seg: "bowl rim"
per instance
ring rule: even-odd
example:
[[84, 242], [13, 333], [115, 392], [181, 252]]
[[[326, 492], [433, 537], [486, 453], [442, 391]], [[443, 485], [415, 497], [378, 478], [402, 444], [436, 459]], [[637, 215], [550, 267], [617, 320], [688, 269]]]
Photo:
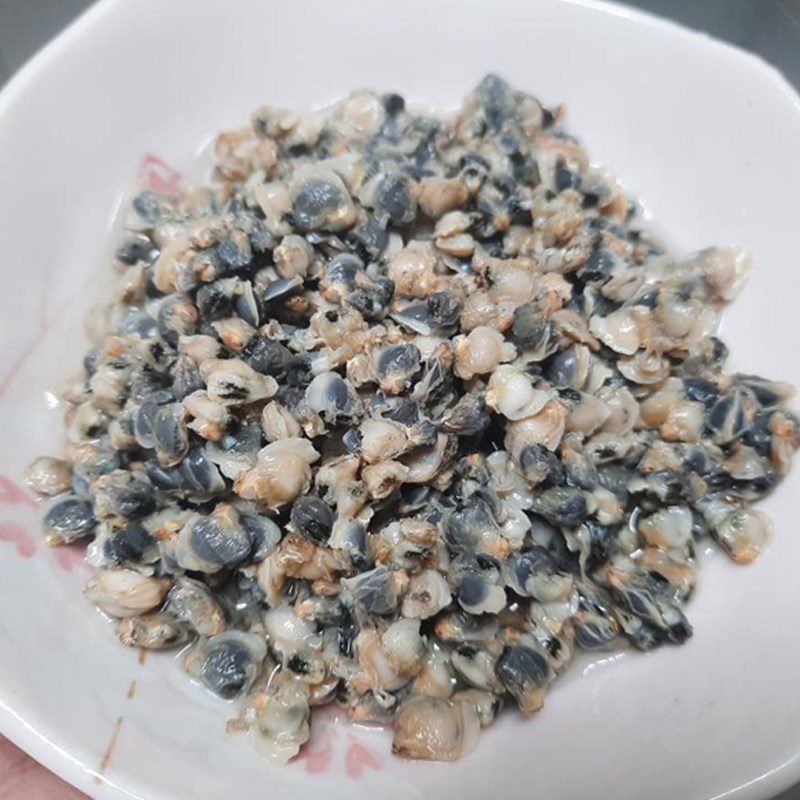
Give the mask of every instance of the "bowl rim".
[[[54, 732], [44, 726], [36, 727], [25, 719], [24, 709], [15, 708], [13, 699], [4, 695], [0, 686], [0, 733], [50, 771], [91, 797], [118, 800], [146, 800], [142, 796], [100, 774], [71, 754], [68, 747], [56, 744]], [[688, 39], [714, 53], [735, 58], [770, 81], [800, 116], [800, 95], [779, 69], [759, 55], [700, 31], [650, 12], [630, 7], [614, 0], [552, 0], [558, 4], [580, 7], [616, 17], [663, 32], [674, 38]], [[33, 81], [56, 62], [60, 55], [92, 32], [93, 25], [102, 17], [125, 5], [130, 5], [133, 0], [96, 0], [23, 63], [0, 90], [0, 128], [6, 115], [13, 112], [15, 104], [24, 101], [25, 93]], [[794, 755], [783, 764], [707, 800], [766, 800], [800, 782], [800, 742]], [[171, 800], [158, 790], [149, 800]]]

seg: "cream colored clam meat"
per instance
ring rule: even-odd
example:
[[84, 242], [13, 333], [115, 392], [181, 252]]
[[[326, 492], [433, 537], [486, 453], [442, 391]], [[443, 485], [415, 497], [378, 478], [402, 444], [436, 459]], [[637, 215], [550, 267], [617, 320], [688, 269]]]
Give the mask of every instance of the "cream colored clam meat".
[[328, 110], [304, 115], [264, 106], [239, 128], [219, 135], [209, 182], [167, 196], [145, 190], [131, 199], [111, 270], [117, 281], [102, 313], [93, 312], [82, 372], [64, 387], [65, 447], [58, 457], [40, 457], [28, 468], [26, 482], [44, 499], [43, 536], [54, 546], [86, 540], [92, 568], [85, 597], [113, 619], [122, 646], [177, 651], [189, 678], [234, 705], [229, 728], [250, 738], [267, 760], [288, 761], [306, 745], [317, 707], [335, 703], [355, 722], [393, 724], [393, 751], [404, 758], [451, 760], [467, 755], [505, 707], [539, 715], [548, 691], [578, 653], [683, 643], [693, 632], [684, 609], [697, 584], [698, 552], [710, 538], [738, 564], [753, 561], [768, 543], [772, 523], [751, 505], [773, 489], [789, 469], [798, 443], [798, 421], [785, 406], [792, 389], [783, 383], [726, 369], [727, 348], [715, 334], [722, 309], [738, 296], [751, 266], [747, 253], [716, 246], [685, 257], [669, 253], [640, 227], [635, 205], [612, 176], [597, 168], [565, 126], [563, 106], [551, 108], [489, 74], [447, 118], [412, 108], [399, 95], [357, 91]]

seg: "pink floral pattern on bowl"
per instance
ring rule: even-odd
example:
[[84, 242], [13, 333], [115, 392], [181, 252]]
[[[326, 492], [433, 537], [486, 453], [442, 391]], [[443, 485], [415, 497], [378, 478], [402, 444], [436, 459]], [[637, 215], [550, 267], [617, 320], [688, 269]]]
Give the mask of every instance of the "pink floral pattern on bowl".
[[[0, 543], [5, 543], [11, 545], [19, 556], [27, 559], [31, 558], [38, 552], [38, 538], [32, 534], [28, 526], [24, 525], [17, 521], [0, 516]], [[18, 513], [20, 509], [29, 512], [37, 508], [36, 502], [16, 483], [7, 477], [0, 475], [0, 514], [8, 509], [12, 509]], [[27, 517], [33, 516], [28, 512]]]
[[137, 181], [143, 187], [167, 195], [177, 193], [182, 179], [182, 174], [171, 166], [163, 159], [155, 155], [148, 153], [143, 156], [137, 174]]
[[291, 763], [303, 766], [306, 772], [312, 775], [320, 775], [332, 772], [343, 772], [351, 780], [360, 780], [366, 770], [381, 771], [384, 766], [383, 761], [369, 744], [356, 732], [358, 728], [339, 719], [335, 710], [330, 707], [315, 709], [311, 737]]

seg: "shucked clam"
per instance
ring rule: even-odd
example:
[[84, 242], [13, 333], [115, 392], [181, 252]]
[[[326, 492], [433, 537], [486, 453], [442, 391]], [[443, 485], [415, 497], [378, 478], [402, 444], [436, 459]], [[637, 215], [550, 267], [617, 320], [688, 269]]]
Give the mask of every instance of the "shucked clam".
[[692, 636], [686, 605], [698, 586], [698, 550], [710, 539], [737, 563], [749, 563], [768, 545], [773, 525], [752, 504], [771, 491], [788, 471], [800, 438], [787, 384], [725, 369], [727, 347], [714, 335], [721, 311], [739, 294], [750, 267], [749, 255], [734, 248], [712, 248], [678, 259], [643, 231], [617, 181], [591, 166], [589, 156], [564, 127], [563, 114], [489, 74], [449, 119], [409, 109], [401, 96], [358, 91], [326, 112], [302, 115], [264, 106], [240, 129], [219, 135], [212, 182], [164, 196], [148, 190], [133, 198], [113, 265], [120, 287], [94, 323], [82, 373], [63, 390], [67, 444], [63, 459], [40, 457], [27, 470], [26, 483], [44, 499], [43, 529], [49, 545], [87, 542], [91, 576], [84, 596], [112, 618], [122, 644], [154, 650], [180, 649], [188, 675], [209, 692], [240, 705], [229, 730], [245, 732], [268, 760], [287, 761], [309, 740], [315, 707], [336, 701], [354, 721], [394, 724], [392, 752], [411, 759], [452, 760], [469, 754], [504, 705], [531, 715], [544, 707], [546, 692], [580, 649], [597, 653], [624, 646], [647, 650]]

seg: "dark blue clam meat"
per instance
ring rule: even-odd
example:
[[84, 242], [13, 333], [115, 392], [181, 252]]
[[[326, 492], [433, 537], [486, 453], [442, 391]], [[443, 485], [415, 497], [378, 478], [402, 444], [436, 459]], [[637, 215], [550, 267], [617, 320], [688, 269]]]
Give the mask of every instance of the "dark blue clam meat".
[[290, 518], [293, 529], [301, 535], [317, 542], [323, 543], [327, 541], [333, 528], [335, 516], [331, 508], [321, 499], [311, 496], [302, 496], [295, 501], [292, 507]]
[[347, 240], [355, 249], [358, 255], [362, 257], [377, 258], [385, 249], [389, 240], [385, 224], [381, 219], [371, 216], [363, 223], [348, 232]]
[[350, 227], [354, 220], [355, 214], [354, 205], [346, 186], [340, 177], [334, 172], [310, 168], [296, 175], [292, 192], [293, 196], [291, 210], [294, 221], [301, 231], [320, 230], [338, 231]]
[[407, 397], [376, 394], [369, 403], [369, 410], [372, 415], [397, 422], [404, 426], [409, 427], [416, 425], [420, 420], [420, 410], [418, 405]]
[[326, 372], [315, 376], [309, 384], [306, 390], [305, 397], [307, 403], [312, 410], [331, 422], [352, 417], [359, 407], [359, 401], [354, 390], [345, 379], [335, 372]]
[[620, 633], [620, 625], [612, 610], [611, 602], [598, 592], [584, 589], [579, 595], [578, 608], [573, 618], [576, 642], [583, 650], [595, 650], [608, 649], [614, 642]]
[[157, 406], [171, 401], [174, 397], [169, 385], [169, 378], [146, 363], [134, 370], [131, 376], [131, 381], [129, 399], [132, 403], [128, 409], [129, 415], [137, 410], [139, 404], [151, 403]]
[[155, 260], [159, 253], [158, 249], [151, 239], [147, 236], [143, 234], [131, 234], [118, 247], [115, 254], [117, 259], [124, 264], [131, 265], [141, 261], [151, 263]]
[[533, 444], [524, 448], [520, 454], [519, 461], [523, 474], [528, 482], [546, 489], [563, 483], [565, 479], [565, 468], [558, 456], [540, 444]]
[[616, 257], [609, 251], [604, 249], [600, 249], [592, 252], [581, 267], [576, 272], [576, 276], [586, 283], [604, 283], [612, 277], [617, 261]]
[[413, 192], [412, 184], [408, 177], [400, 173], [389, 173], [379, 178], [377, 185], [374, 191], [374, 206], [377, 214], [386, 217], [392, 225], [399, 226], [407, 225], [414, 220], [417, 210]]
[[235, 279], [228, 278], [211, 283], [205, 284], [199, 288], [196, 294], [196, 305], [203, 320], [207, 322], [231, 316], [234, 310]]
[[570, 347], [549, 358], [545, 365], [544, 374], [547, 380], [556, 388], [571, 388], [576, 389], [581, 388], [586, 378], [587, 372], [587, 366], [585, 362], [585, 351], [577, 347]]
[[61, 495], [53, 499], [48, 505], [43, 516], [42, 523], [46, 540], [55, 543], [70, 543], [89, 535], [94, 529], [97, 522], [94, 515], [91, 503], [74, 495]]
[[511, 554], [503, 564], [503, 575], [507, 586], [522, 597], [533, 597], [541, 603], [553, 602], [569, 597], [572, 590], [572, 576], [560, 569], [556, 560], [545, 547], [535, 545], [517, 553]]
[[185, 424], [186, 411], [180, 403], [170, 403], [158, 407], [153, 417], [151, 430], [154, 449], [160, 464], [166, 467], [174, 466], [182, 460], [188, 451], [189, 445], [188, 431]]
[[462, 396], [453, 407], [447, 409], [442, 415], [442, 427], [460, 436], [474, 436], [485, 430], [490, 425], [490, 417], [487, 410], [484, 397], [479, 393], [472, 393]]
[[463, 554], [455, 559], [451, 565], [449, 572], [450, 581], [456, 588], [455, 594], [458, 604], [467, 612], [474, 615], [490, 613], [498, 613], [506, 606], [506, 593], [500, 582], [500, 568], [496, 560], [485, 553], [475, 556]]
[[231, 424], [226, 431], [216, 440], [209, 441], [206, 445], [206, 454], [221, 467], [224, 474], [229, 477], [225, 468], [225, 457], [234, 461], [238, 459], [246, 463], [255, 459], [257, 453], [264, 444], [262, 426], [255, 420], [251, 419]]
[[427, 299], [428, 318], [434, 332], [438, 335], [453, 335], [458, 329], [460, 316], [462, 309], [462, 304], [457, 296], [449, 292], [443, 291], [437, 291], [430, 294]]
[[247, 692], [259, 675], [266, 656], [266, 645], [263, 639], [255, 635], [231, 631], [198, 642], [185, 657], [187, 671], [206, 688], [223, 699], [230, 700]]
[[273, 281], [268, 285], [261, 296], [264, 303], [270, 303], [284, 298], [294, 293], [303, 286], [302, 279], [297, 276], [290, 279], [279, 278]]
[[497, 529], [498, 525], [485, 501], [478, 498], [467, 503], [464, 508], [450, 513], [443, 520], [444, 535], [449, 549], [454, 552], [469, 552], [477, 549], [483, 533], [492, 532]]
[[252, 250], [249, 237], [244, 230], [233, 230], [230, 235], [216, 245], [215, 252], [220, 261], [224, 266], [223, 272], [228, 272], [248, 265], [252, 259]]
[[251, 553], [253, 542], [250, 531], [242, 524], [238, 513], [233, 507], [219, 504], [211, 515], [195, 515], [181, 529], [177, 544], [176, 554], [178, 562], [184, 569], [210, 573], [214, 573], [224, 568], [233, 566], [243, 561]]
[[346, 303], [360, 313], [366, 320], [377, 321], [385, 317], [394, 292], [394, 284], [391, 279], [384, 277], [370, 277], [363, 274], [356, 282], [356, 287], [346, 298]]
[[[154, 427], [160, 406], [157, 402], [148, 401], [143, 403], [134, 410], [132, 417], [132, 431], [139, 446], [145, 449], [151, 449], [155, 447]], [[167, 398], [166, 403], [170, 402]]]
[[724, 445], [742, 436], [750, 425], [748, 402], [754, 395], [738, 389], [718, 399], [707, 413], [706, 424], [714, 441], [718, 444]]
[[192, 359], [184, 357], [179, 357], [174, 364], [173, 373], [172, 390], [176, 400], [180, 401], [189, 395], [204, 388], [204, 384], [199, 369], [196, 364]]
[[125, 562], [136, 563], [151, 563], [158, 558], [156, 542], [150, 532], [140, 523], [134, 522], [112, 533], [104, 542], [103, 555], [110, 563], [121, 564]]
[[431, 318], [430, 308], [427, 302], [412, 302], [400, 307], [396, 308], [391, 315], [394, 320], [402, 326], [412, 332], [422, 335], [432, 335], [435, 330], [434, 324]]
[[345, 601], [351, 603], [354, 609], [370, 614], [385, 616], [393, 613], [397, 604], [397, 590], [390, 571], [384, 566], [379, 566], [370, 571], [364, 572], [344, 582], [344, 592], [343, 597]]
[[[138, 309], [131, 309], [125, 316], [121, 322], [118, 329], [121, 334], [135, 334], [145, 340], [153, 338], [158, 328], [158, 323], [156, 319], [144, 310]], [[94, 372], [94, 369], [89, 370], [87, 364], [87, 372]]]
[[130, 473], [122, 471], [116, 471], [98, 479], [93, 487], [95, 512], [100, 519], [119, 518], [123, 520], [136, 520], [147, 516], [155, 511], [157, 506], [157, 498], [154, 486], [142, 476], [136, 477]]
[[517, 307], [514, 311], [513, 318], [512, 335], [515, 343], [522, 349], [539, 350], [547, 344], [551, 334], [551, 324], [545, 316], [532, 304], [527, 304]]
[[260, 321], [261, 313], [260, 305], [250, 282], [245, 281], [237, 286], [237, 292], [234, 300], [233, 309], [240, 318], [252, 326], [257, 327]]
[[337, 700], [352, 720], [394, 725], [393, 752], [406, 757], [449, 761], [469, 753], [503, 706], [534, 713], [579, 650], [594, 658], [623, 646], [646, 650], [683, 642], [692, 634], [690, 601], [699, 587], [700, 556], [710, 542], [736, 563], [749, 563], [768, 547], [774, 526], [755, 505], [785, 478], [800, 443], [800, 422], [789, 406], [793, 389], [773, 376], [730, 371], [726, 344], [714, 333], [752, 268], [747, 251], [715, 246], [686, 256], [673, 255], [649, 230], [638, 205], [568, 129], [564, 106], [551, 108], [492, 73], [469, 92], [455, 114], [424, 113], [398, 95], [358, 90], [330, 107], [306, 115], [265, 104], [244, 125], [216, 136], [210, 181], [164, 193], [147, 189], [130, 198], [112, 257], [113, 291], [87, 321], [90, 344], [75, 377], [59, 389], [67, 441], [62, 458], [40, 457], [25, 472], [26, 485], [45, 500], [42, 529], [53, 546], [86, 540], [91, 576], [84, 595], [113, 618], [122, 644], [151, 649], [185, 648], [183, 666], [201, 687], [240, 706], [230, 728], [246, 732], [269, 760], [287, 762], [309, 740], [312, 708]]
[[584, 521], [589, 513], [586, 494], [579, 489], [567, 487], [554, 487], [538, 493], [534, 498], [534, 510], [556, 526], [569, 528], [576, 527]]
[[166, 297], [159, 307], [157, 318], [157, 325], [158, 333], [166, 343], [173, 347], [177, 345], [179, 336], [190, 334], [194, 332], [198, 316], [198, 310], [187, 296], [176, 294]]
[[543, 703], [544, 693], [547, 685], [553, 678], [552, 670], [545, 655], [537, 647], [521, 645], [507, 645], [496, 663], [497, 678], [518, 704], [521, 710], [530, 713], [539, 709]]
[[275, 548], [282, 538], [281, 528], [271, 519], [263, 515], [242, 513], [240, 517], [240, 523], [252, 542], [252, 559], [257, 562], [263, 561]]
[[215, 528], [211, 522], [200, 522], [193, 526], [187, 543], [197, 558], [213, 565], [225, 566], [242, 560], [248, 553], [250, 544], [248, 535], [234, 536]]
[[155, 461], [151, 461], [146, 464], [146, 472], [151, 483], [162, 491], [205, 498], [209, 495], [221, 494], [226, 488], [226, 484], [217, 467], [209, 458], [204, 447], [195, 447], [189, 451], [184, 459], [175, 467], [164, 469]]
[[608, 578], [611, 589], [624, 609], [655, 629], [662, 632], [663, 637], [672, 642], [680, 643], [692, 635], [692, 628], [681, 609], [672, 597], [673, 590], [667, 578], [656, 572], [630, 573], [609, 569]]
[[736, 383], [746, 387], [752, 391], [761, 408], [772, 408], [789, 399], [793, 393], [793, 388], [787, 384], [767, 380], [758, 376], [740, 374], [735, 377]]
[[342, 444], [346, 451], [351, 454], [357, 454], [360, 449], [360, 439], [358, 429], [350, 428], [342, 435]]
[[695, 401], [703, 403], [706, 407], [713, 406], [719, 396], [719, 392], [716, 386], [712, 381], [701, 378], [686, 378], [683, 382], [685, 392], [688, 398]]
[[320, 289], [324, 297], [331, 302], [340, 303], [356, 289], [357, 279], [364, 267], [364, 263], [357, 255], [349, 253], [340, 253], [333, 257], [325, 266], [323, 275], [320, 281]]
[[366, 528], [360, 521], [353, 519], [340, 519], [335, 522], [328, 542], [329, 546], [345, 553], [355, 568], [364, 570], [369, 562], [369, 545]]
[[511, 86], [502, 78], [495, 74], [489, 74], [476, 86], [475, 95], [477, 103], [482, 112], [489, 127], [496, 130], [501, 127], [508, 117], [512, 117], [517, 109], [517, 99]]
[[146, 190], [135, 196], [130, 203], [126, 225], [131, 231], [146, 231], [152, 229], [162, 216], [163, 206], [160, 198], [154, 191]]
[[393, 394], [397, 394], [410, 386], [412, 377], [421, 369], [421, 357], [419, 349], [414, 344], [399, 344], [384, 347], [378, 350], [373, 357], [374, 368], [381, 388]]
[[242, 354], [248, 364], [258, 372], [268, 375], [279, 376], [288, 371], [297, 361], [296, 356], [282, 344], [266, 336], [257, 336], [250, 340]]

